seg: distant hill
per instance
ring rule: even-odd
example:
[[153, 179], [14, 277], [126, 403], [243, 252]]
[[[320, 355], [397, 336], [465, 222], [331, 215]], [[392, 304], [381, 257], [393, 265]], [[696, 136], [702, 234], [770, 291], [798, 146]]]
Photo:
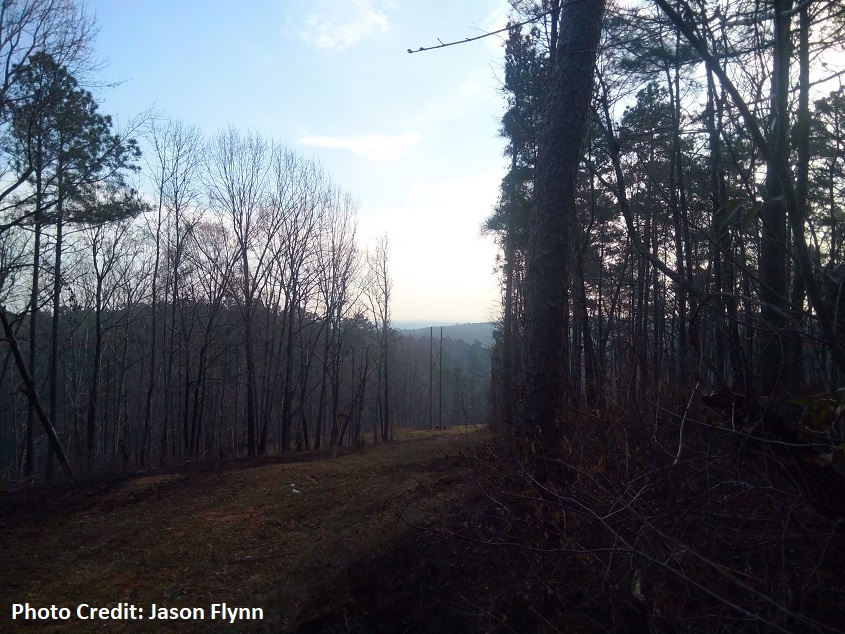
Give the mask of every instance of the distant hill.
[[[492, 333], [495, 327], [493, 323], [485, 322], [483, 323], [471, 323], [448, 325], [442, 326], [443, 330], [443, 336], [456, 340], [462, 340], [469, 344], [479, 341], [483, 347], [488, 348], [492, 347], [493, 343]], [[414, 336], [420, 338], [429, 338], [430, 334], [430, 326], [425, 327], [397, 328], [404, 334]], [[435, 339], [439, 339], [440, 335], [440, 325], [434, 325], [434, 335]]]

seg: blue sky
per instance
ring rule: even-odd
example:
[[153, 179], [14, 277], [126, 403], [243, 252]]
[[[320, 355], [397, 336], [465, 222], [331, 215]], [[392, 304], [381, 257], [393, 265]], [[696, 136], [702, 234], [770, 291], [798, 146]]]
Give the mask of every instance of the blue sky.
[[189, 0], [90, 0], [87, 5], [99, 24], [95, 55], [106, 63], [99, 79], [118, 85], [101, 90], [102, 110], [122, 122], [151, 107], [160, 115], [199, 125], [209, 135], [230, 124], [243, 130], [252, 129], [320, 161], [337, 183], [360, 200], [359, 235], [363, 247], [387, 231], [394, 288], [393, 317], [395, 321], [420, 320], [459, 322], [488, 320], [498, 313], [498, 291], [494, 270], [495, 248], [491, 237], [481, 237], [479, 228], [497, 200], [499, 182], [505, 170], [504, 143], [497, 133], [504, 104], [500, 91], [503, 39], [496, 37], [410, 56], [406, 50], [474, 36], [504, 26], [508, 6], [504, 0]]

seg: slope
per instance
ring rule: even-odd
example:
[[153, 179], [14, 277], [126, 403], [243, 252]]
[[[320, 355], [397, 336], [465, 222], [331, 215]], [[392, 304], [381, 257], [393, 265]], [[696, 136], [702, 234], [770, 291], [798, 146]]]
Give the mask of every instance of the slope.
[[[0, 502], [0, 631], [97, 631], [150, 631], [151, 604], [166, 608], [202, 608], [204, 619], [158, 621], [155, 628], [177, 631], [291, 631], [348, 600], [341, 581], [355, 562], [378, 559], [398, 542], [417, 538], [412, 525], [429, 523], [465, 494], [467, 465], [461, 451], [487, 438], [487, 430], [455, 429], [443, 432], [406, 432], [397, 442], [335, 457], [302, 455], [283, 461], [243, 461], [213, 472], [170, 472], [68, 491], [58, 496], [4, 494]], [[144, 620], [79, 620], [77, 606], [114, 607], [122, 603], [143, 611]], [[71, 614], [68, 620], [11, 620], [12, 604], [28, 604], [33, 608], [67, 607]], [[262, 621], [210, 619], [212, 605], [225, 603], [229, 607], [262, 608]]]

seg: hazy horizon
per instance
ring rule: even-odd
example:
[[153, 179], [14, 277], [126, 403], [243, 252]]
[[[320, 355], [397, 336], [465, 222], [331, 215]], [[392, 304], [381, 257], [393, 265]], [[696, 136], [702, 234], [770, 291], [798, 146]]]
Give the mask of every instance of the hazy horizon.
[[436, 327], [434, 328], [472, 324], [489, 324], [496, 323], [489, 320], [471, 321], [427, 320], [392, 320], [392, 327], [404, 329], [415, 329], [429, 327]]

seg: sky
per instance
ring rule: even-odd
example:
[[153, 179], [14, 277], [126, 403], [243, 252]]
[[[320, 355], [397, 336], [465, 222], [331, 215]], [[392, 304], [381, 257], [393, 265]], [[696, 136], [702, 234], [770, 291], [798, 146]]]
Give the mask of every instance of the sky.
[[407, 50], [476, 36], [505, 26], [508, 7], [506, 0], [88, 0], [87, 7], [99, 26], [94, 55], [104, 63], [98, 78], [106, 86], [98, 91], [102, 112], [112, 115], [118, 124], [152, 108], [158, 115], [197, 125], [210, 137], [229, 125], [261, 133], [322, 164], [334, 181], [360, 201], [358, 232], [360, 246], [372, 246], [378, 236], [388, 233], [390, 271], [393, 281], [392, 315], [394, 322], [455, 323], [495, 320], [499, 302], [493, 238], [481, 235], [481, 226], [495, 204], [506, 163], [498, 130], [504, 104], [501, 88], [504, 41], [498, 35], [461, 45], [409, 55]]

